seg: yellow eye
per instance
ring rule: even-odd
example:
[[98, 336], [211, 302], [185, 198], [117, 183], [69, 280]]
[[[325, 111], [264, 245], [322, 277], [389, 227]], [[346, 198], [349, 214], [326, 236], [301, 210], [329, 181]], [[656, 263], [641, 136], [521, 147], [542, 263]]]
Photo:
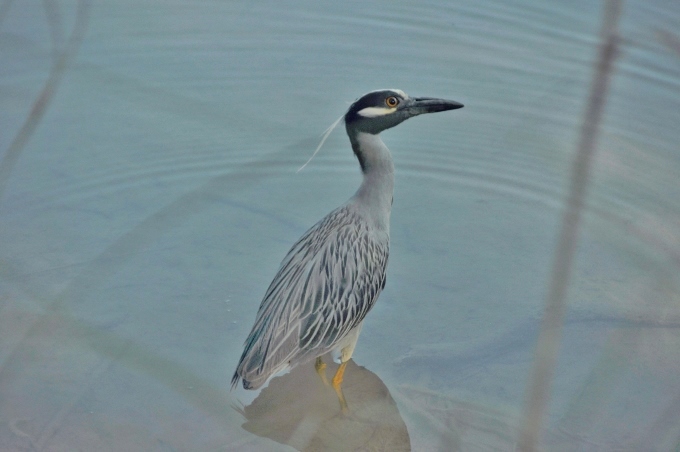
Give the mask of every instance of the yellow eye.
[[399, 102], [398, 98], [394, 96], [389, 96], [385, 101], [386, 105], [391, 108], [393, 108], [397, 106]]

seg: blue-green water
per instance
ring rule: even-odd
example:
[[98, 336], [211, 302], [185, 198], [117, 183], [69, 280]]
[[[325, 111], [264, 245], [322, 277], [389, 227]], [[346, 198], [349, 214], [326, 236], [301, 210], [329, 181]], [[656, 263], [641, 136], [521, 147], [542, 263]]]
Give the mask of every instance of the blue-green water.
[[[598, 2], [547, 3], [526, 1], [510, 2], [239, 2], [92, 2], [79, 22], [77, 2], [5, 2], [0, 4], [0, 162], [6, 170], [0, 201], [0, 450], [284, 450], [306, 443], [250, 431], [233, 405], [250, 404], [259, 393], [229, 390], [229, 382], [260, 301], [285, 252], [307, 228], [354, 193], [361, 177], [341, 126], [334, 132], [316, 158], [298, 174], [323, 132], [359, 95], [377, 88], [399, 88], [412, 95], [444, 97], [466, 104], [462, 110], [413, 119], [382, 135], [394, 157], [397, 172], [387, 287], [365, 323], [353, 360], [392, 394], [413, 450], [511, 450], [521, 412], [566, 189], [597, 50], [601, 8]], [[547, 450], [672, 450], [680, 441], [680, 188], [680, 6], [661, 0], [625, 2], [620, 29], [622, 40], [593, 169], [544, 442]], [[40, 117], [30, 114], [75, 26], [84, 22], [85, 34]], [[39, 120], [23, 146], [11, 145], [30, 118]], [[353, 423], [340, 436], [360, 438]], [[288, 378], [289, 389], [308, 384]]]

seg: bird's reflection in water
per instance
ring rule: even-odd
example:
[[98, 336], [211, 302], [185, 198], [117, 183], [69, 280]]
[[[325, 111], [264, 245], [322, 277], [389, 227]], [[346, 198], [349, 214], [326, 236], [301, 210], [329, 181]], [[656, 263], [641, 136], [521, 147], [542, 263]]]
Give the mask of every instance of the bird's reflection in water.
[[[290, 373], [272, 379], [269, 384], [252, 403], [240, 410], [247, 420], [242, 428], [252, 433], [292, 447], [301, 451], [349, 450], [411, 451], [408, 431], [395, 403], [387, 388], [378, 376], [350, 360], [346, 370], [343, 389], [349, 408], [349, 414], [342, 415], [336, 394], [332, 388], [324, 385], [314, 369], [313, 363], [297, 366]], [[338, 367], [327, 355], [324, 359], [328, 364], [327, 373], [332, 376]]]

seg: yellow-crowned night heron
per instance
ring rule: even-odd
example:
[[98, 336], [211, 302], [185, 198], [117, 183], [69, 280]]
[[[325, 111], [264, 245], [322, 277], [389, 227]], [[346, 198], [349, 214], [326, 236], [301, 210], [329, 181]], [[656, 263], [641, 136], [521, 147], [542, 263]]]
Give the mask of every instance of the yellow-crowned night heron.
[[245, 348], [232, 379], [233, 388], [241, 378], [245, 389], [257, 389], [272, 375], [285, 368], [316, 359], [316, 369], [326, 384], [325, 369], [321, 356], [331, 351], [335, 361], [341, 363], [332, 381], [344, 413], [348, 410], [341, 388], [344, 370], [353, 352], [365, 317], [375, 303], [385, 284], [389, 247], [389, 224], [393, 195], [394, 167], [390, 152], [380, 138], [379, 133], [417, 115], [461, 108], [462, 104], [453, 101], [430, 98], [412, 98], [399, 89], [372, 91], [354, 102], [344, 117], [347, 133], [363, 174], [363, 181], [357, 192], [343, 205], [333, 211], [308, 230], [293, 246], [284, 259], [259, 308], [254, 325], [245, 343]]

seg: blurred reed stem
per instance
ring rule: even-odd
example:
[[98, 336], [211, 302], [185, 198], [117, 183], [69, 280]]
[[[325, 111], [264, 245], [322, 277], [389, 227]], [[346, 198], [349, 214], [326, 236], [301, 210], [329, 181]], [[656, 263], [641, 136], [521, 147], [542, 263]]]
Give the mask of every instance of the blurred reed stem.
[[[0, 200], [14, 167], [22, 151], [40, 123], [61, 81], [63, 76], [75, 57], [86, 33], [89, 14], [90, 0], [80, 0], [78, 4], [76, 18], [70, 37], [62, 52], [55, 57], [55, 61], [44, 86], [33, 105], [29, 114], [0, 161]], [[56, 22], [50, 26], [53, 39], [60, 36], [60, 19], [56, 19], [56, 13], [52, 12], [55, 8], [50, 2], [45, 2], [48, 7], [48, 18]], [[11, 4], [9, 0], [0, 7], [0, 20], [4, 19]], [[58, 46], [59, 42], [53, 42], [54, 47]]]
[[577, 249], [578, 232], [600, 125], [607, 97], [614, 62], [618, 47], [617, 27], [622, 8], [622, 0], [607, 0], [604, 5], [599, 52], [588, 100], [581, 127], [579, 143], [571, 173], [568, 198], [563, 215], [557, 247], [554, 255], [548, 292], [545, 301], [545, 308], [533, 361], [533, 366], [528, 384], [522, 424], [516, 450], [529, 452], [537, 450], [540, 443], [542, 426], [550, 398], [550, 392], [558, 357], [562, 329], [566, 308], [566, 296], [571, 276], [574, 257]]

